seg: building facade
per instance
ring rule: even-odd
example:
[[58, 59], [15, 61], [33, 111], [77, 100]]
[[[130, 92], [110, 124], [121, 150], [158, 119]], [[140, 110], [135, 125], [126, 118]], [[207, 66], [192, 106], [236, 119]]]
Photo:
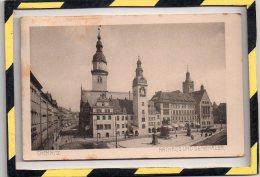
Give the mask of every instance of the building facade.
[[57, 136], [59, 131], [60, 131], [60, 123], [58, 106], [56, 100], [53, 99], [50, 93], [44, 93], [42, 90], [43, 87], [33, 74], [31, 71], [30, 76], [31, 83], [30, 81], [31, 99], [31, 142], [32, 150], [52, 149], [54, 141]]
[[93, 56], [92, 62], [93, 68], [91, 71], [92, 77], [92, 90], [85, 90], [81, 88], [81, 94], [79, 120], [79, 133], [83, 134], [89, 137], [98, 138], [108, 138], [117, 136], [136, 135], [148, 135], [156, 131], [159, 131], [161, 126], [163, 126], [163, 122], [167, 122], [168, 125], [179, 129], [184, 128], [188, 126], [193, 127], [209, 127], [214, 125], [214, 120], [212, 114], [212, 104], [204, 86], [201, 86], [200, 90], [194, 92], [194, 81], [191, 80], [191, 74], [187, 71], [185, 80], [182, 84], [183, 91], [176, 91], [168, 92], [158, 91], [150, 100], [147, 96], [148, 82], [144, 76], [144, 72], [142, 68], [142, 64], [139, 56], [138, 56], [135, 74], [132, 84], [132, 92], [112, 92], [107, 90], [107, 81], [108, 75], [106, 58], [103, 52], [103, 45], [101, 41], [100, 29], [99, 27], [96, 46], [96, 52]]

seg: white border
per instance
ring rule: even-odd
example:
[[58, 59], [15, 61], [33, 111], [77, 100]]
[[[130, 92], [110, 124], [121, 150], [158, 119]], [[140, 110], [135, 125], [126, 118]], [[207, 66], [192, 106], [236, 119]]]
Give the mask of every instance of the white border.
[[[220, 163], [222, 167], [233, 166], [248, 166], [249, 164], [250, 140], [249, 131], [249, 122], [245, 121], [245, 148], [246, 152], [245, 157], [235, 158], [206, 158], [200, 159], [190, 158], [189, 160], [185, 159], [162, 159], [154, 160], [106, 160], [84, 161], [66, 161], [61, 163], [57, 161], [49, 162], [26, 162], [22, 161], [22, 148], [16, 148], [17, 169], [27, 169], [66, 168], [120, 168], [143, 167], [183, 167], [187, 168], [206, 167], [219, 167]], [[19, 21], [19, 17], [24, 16], [47, 16], [61, 16], [76, 15], [88, 15], [125, 14], [155, 14], [159, 13], [164, 14], [174, 14], [207, 13], [221, 13], [225, 12], [236, 13], [242, 13], [243, 17], [243, 38], [247, 40], [246, 25], [246, 10], [236, 7], [226, 7], [222, 8], [214, 7], [204, 7], [202, 8], [151, 8], [139, 8], [135, 9], [131, 8], [122, 8], [110, 9], [103, 8], [97, 9], [57, 10], [47, 10], [29, 11], [16, 10], [14, 16], [14, 30], [15, 52], [14, 56], [15, 60], [15, 85], [16, 129], [16, 134], [21, 135], [21, 115], [20, 84], [19, 76], [20, 70], [20, 50]], [[248, 99], [248, 65], [245, 60], [243, 72], [245, 78], [244, 89], [244, 102], [247, 103]], [[244, 40], [243, 47], [245, 49], [243, 52], [243, 58], [247, 58], [247, 42]], [[16, 147], [22, 147], [21, 137], [16, 136]], [[249, 106], [248, 103], [245, 107], [245, 117], [249, 117]], [[47, 12], [46, 14], [42, 12]]]

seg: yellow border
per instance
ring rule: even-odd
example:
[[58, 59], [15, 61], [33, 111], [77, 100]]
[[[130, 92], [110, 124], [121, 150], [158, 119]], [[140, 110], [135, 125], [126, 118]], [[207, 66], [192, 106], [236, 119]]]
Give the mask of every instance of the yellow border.
[[[6, 63], [6, 70], [12, 65], [13, 61], [13, 14], [5, 24], [5, 41]], [[229, 170], [226, 175], [252, 175], [257, 174], [257, 151], [258, 143], [255, 143], [251, 150], [251, 161], [250, 166], [246, 167], [234, 167]], [[15, 156], [15, 122], [14, 115], [15, 117], [14, 106], [8, 113], [8, 153], [8, 160]], [[249, 78], [250, 98], [257, 92], [257, 71], [256, 52], [255, 48], [249, 55]], [[47, 170], [42, 176], [48, 177], [55, 176], [59, 177], [60, 176], [87, 176], [93, 169], [59, 169], [57, 170]], [[239, 6], [244, 5], [248, 8], [255, 0], [204, 0], [201, 5], [205, 6], [220, 5], [232, 5]], [[18, 9], [39, 9], [60, 8], [64, 2], [40, 2], [30, 3], [22, 2], [18, 7]], [[139, 168], [135, 173], [136, 175], [145, 174], [179, 174], [184, 168]], [[160, 0], [116, 0], [109, 6], [153, 6]]]
[[88, 175], [92, 170], [93, 169], [63, 169], [59, 170], [46, 170], [46, 172], [41, 176], [44, 177], [74, 177], [72, 176], [79, 177], [84, 176], [84, 177]]
[[201, 5], [205, 5], [210, 6], [215, 5], [224, 6], [228, 6], [232, 5], [237, 6], [247, 6], [247, 8], [250, 7], [255, 0], [204, 0]]
[[111, 6], [155, 6], [155, 4], [160, 0], [116, 0], [111, 4], [109, 5]]
[[5, 58], [6, 56], [5, 61], [5, 66], [6, 70], [12, 65], [13, 61], [13, 15], [11, 15], [5, 24]]
[[61, 8], [61, 6], [65, 3], [63, 2], [36, 2], [34, 3], [25, 2], [21, 3], [18, 7], [18, 9], [36, 9], [43, 8], [41, 9], [57, 8]]

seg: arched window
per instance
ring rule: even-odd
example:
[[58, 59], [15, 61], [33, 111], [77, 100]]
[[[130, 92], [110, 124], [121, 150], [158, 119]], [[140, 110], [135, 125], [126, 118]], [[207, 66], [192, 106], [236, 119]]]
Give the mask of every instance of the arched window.
[[100, 76], [99, 75], [97, 79], [98, 83], [102, 83], [102, 77]]
[[106, 137], [109, 137], [109, 133], [106, 133]]

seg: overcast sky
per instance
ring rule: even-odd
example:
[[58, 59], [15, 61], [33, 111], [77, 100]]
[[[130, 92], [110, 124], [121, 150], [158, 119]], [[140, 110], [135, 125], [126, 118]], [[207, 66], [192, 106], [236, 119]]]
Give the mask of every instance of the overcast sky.
[[[204, 24], [177, 24], [155, 25], [123, 25], [101, 26], [101, 32], [102, 42], [104, 47], [103, 51], [106, 57], [108, 65], [107, 66], [109, 72], [108, 79], [108, 91], [131, 91], [132, 87], [132, 80], [134, 79], [137, 59], [139, 54], [143, 65], [144, 75], [148, 82], [148, 98], [150, 99], [156, 91], [166, 91], [181, 90], [188, 64], [191, 77], [195, 84], [195, 90], [199, 89], [202, 83], [210, 96], [211, 101], [221, 102], [225, 102], [225, 48], [224, 23], [206, 23]], [[91, 73], [93, 56], [96, 50], [97, 32], [97, 26], [78, 26], [76, 27], [35, 27], [31, 28], [31, 70], [43, 86], [43, 90], [50, 92], [59, 105], [67, 108], [71, 107], [75, 111], [79, 111], [80, 97], [80, 88], [81, 84], [85, 90], [92, 90], [92, 82]]]

